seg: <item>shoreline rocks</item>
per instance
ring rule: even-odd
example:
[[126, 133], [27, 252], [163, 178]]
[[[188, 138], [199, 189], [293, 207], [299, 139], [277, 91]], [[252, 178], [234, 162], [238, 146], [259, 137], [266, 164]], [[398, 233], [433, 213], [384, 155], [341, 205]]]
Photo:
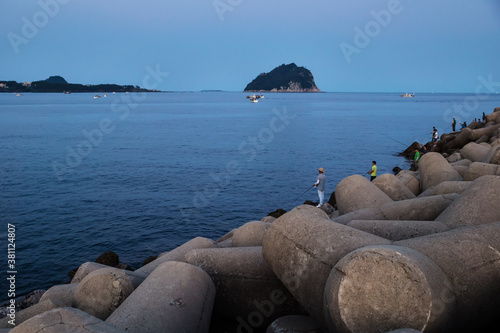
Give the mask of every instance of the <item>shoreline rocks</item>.
[[[33, 298], [33, 305], [16, 312], [16, 326], [11, 332], [94, 332], [277, 332], [454, 332], [463, 333], [473, 331], [497, 332], [500, 328], [497, 318], [500, 302], [500, 107], [486, 117], [486, 123], [473, 123], [461, 131], [443, 135], [430, 152], [423, 155], [415, 171], [399, 170], [396, 175], [382, 174], [372, 182], [361, 176], [350, 176], [341, 181], [327, 203], [319, 208], [309, 205], [300, 205], [288, 212], [279, 209], [258, 221], [248, 221], [215, 241], [199, 236], [176, 248], [152, 258], [142, 267], [133, 271], [122, 270], [117, 256], [108, 253], [100, 259], [113, 267], [94, 262], [83, 263], [76, 271], [70, 284], [55, 286]], [[0, 320], [0, 330], [12, 328], [7, 317]], [[486, 331], [489, 326], [496, 326], [496, 330]]]

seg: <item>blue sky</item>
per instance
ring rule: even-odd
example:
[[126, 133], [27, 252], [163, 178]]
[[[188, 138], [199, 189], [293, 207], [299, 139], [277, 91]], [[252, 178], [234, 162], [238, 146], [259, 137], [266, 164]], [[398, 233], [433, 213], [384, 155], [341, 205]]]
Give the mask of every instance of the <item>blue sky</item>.
[[141, 1], [119, 0], [0, 0], [0, 80], [30, 81], [44, 79], [52, 75], [60, 75], [70, 82], [88, 84], [109, 83], [142, 85], [148, 67], [170, 73], [157, 87], [162, 90], [193, 90], [214, 89], [240, 91], [256, 76], [284, 63], [294, 62], [311, 70], [320, 89], [332, 92], [473, 92], [478, 83], [478, 77], [492, 77], [495, 82], [500, 82], [500, 1], [494, 0], [318, 0], [309, 2], [294, 0], [281, 1], [243, 0], [187, 0], [177, 1], [145, 0]]

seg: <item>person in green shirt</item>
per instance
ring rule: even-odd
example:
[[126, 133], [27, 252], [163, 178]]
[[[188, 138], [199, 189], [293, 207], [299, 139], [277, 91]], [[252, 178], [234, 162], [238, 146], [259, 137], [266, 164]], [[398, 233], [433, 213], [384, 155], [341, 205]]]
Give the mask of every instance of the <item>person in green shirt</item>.
[[370, 170], [366, 173], [371, 175], [371, 179], [369, 180], [373, 181], [376, 177], [377, 171], [376, 161], [372, 161], [372, 166], [371, 170]]
[[414, 152], [414, 163], [417, 164], [419, 162], [421, 155], [419, 150], [417, 149], [415, 149]]
[[457, 123], [455, 117], [453, 117], [452, 125], [452, 129], [454, 133], [455, 132], [456, 124]]

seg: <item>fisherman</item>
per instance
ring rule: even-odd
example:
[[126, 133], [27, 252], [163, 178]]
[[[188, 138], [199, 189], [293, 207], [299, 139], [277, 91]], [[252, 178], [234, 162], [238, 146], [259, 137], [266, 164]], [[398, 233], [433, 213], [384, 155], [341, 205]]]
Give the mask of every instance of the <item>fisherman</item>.
[[376, 161], [372, 161], [372, 166], [371, 170], [370, 170], [366, 173], [371, 175], [371, 179], [369, 180], [373, 181], [376, 178], [377, 174], [377, 170]]
[[453, 119], [451, 126], [452, 124], [452, 131], [455, 132], [456, 124], [456, 120], [454, 116]]
[[319, 174], [316, 181], [317, 182], [312, 185], [317, 188], [318, 192], [319, 200], [319, 204], [315, 207], [319, 207], [322, 206], [324, 202], [324, 198], [325, 182], [326, 178], [324, 174], [325, 171], [323, 167], [320, 167], [318, 170]]

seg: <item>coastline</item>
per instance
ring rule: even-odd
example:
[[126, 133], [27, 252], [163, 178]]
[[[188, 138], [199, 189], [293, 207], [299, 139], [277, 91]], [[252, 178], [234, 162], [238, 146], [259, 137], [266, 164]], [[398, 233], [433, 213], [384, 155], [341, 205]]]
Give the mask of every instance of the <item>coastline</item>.
[[[337, 188], [337, 192], [341, 186], [339, 197], [337, 199], [338, 209], [334, 210], [326, 205], [320, 210], [313, 207], [301, 206], [296, 207], [295, 212], [289, 212], [289, 218], [280, 219], [284, 224], [291, 223], [294, 228], [301, 228], [288, 220], [300, 217], [300, 221], [307, 221], [312, 220], [311, 229], [317, 223], [325, 223], [325, 220], [333, 221], [340, 225], [348, 225], [354, 221], [374, 221], [366, 218], [367, 208], [371, 216], [380, 216], [380, 220], [384, 220], [388, 221], [395, 220], [402, 221], [406, 220], [417, 221], [421, 221], [412, 216], [405, 215], [409, 207], [414, 210], [417, 206], [417, 211], [430, 210], [429, 202], [409, 202], [412, 200], [418, 201], [418, 197], [427, 191], [427, 195], [420, 198], [437, 195], [443, 198], [440, 207], [432, 207], [434, 216], [426, 215], [427, 222], [434, 221], [446, 212], [447, 208], [460, 200], [460, 195], [474, 185], [469, 183], [467, 188], [458, 186], [457, 184], [445, 184], [450, 188], [444, 189], [435, 189], [441, 184], [445, 182], [458, 182], [462, 183], [475, 181], [483, 176], [490, 177], [499, 177], [494, 175], [498, 175], [498, 163], [489, 163], [494, 159], [498, 158], [498, 149], [492, 152], [490, 151], [499, 145], [498, 138], [498, 126], [500, 119], [495, 113], [500, 113], [500, 109], [496, 108], [494, 113], [488, 115], [492, 120], [483, 125], [471, 123], [467, 129], [455, 133], [443, 134], [435, 146], [431, 147], [429, 153], [435, 153], [422, 156], [422, 166], [418, 174], [407, 171], [403, 171], [394, 176], [398, 180], [395, 182], [393, 177], [381, 175], [379, 177], [380, 186], [365, 182], [358, 177], [350, 178], [354, 176], [346, 177]], [[254, 281], [255, 286], [250, 295], [238, 295], [243, 303], [245, 298], [258, 294], [262, 296], [260, 304], [271, 304], [276, 309], [279, 302], [284, 298], [290, 300], [291, 304], [286, 305], [291, 308], [295, 307], [295, 310], [288, 314], [304, 314], [303, 310], [297, 309], [302, 306], [307, 312], [315, 317], [317, 323], [324, 328], [332, 325], [336, 327], [340, 325], [339, 323], [318, 323], [322, 321], [322, 310], [308, 304], [309, 295], [302, 297], [300, 296], [304, 291], [300, 285], [293, 287], [298, 283], [297, 280], [286, 282], [289, 276], [290, 272], [286, 270], [280, 271], [283, 267], [277, 267], [282, 265], [272, 252], [276, 252], [280, 249], [275, 249], [266, 255], [266, 239], [269, 248], [281, 241], [279, 228], [273, 226], [274, 218], [265, 217], [260, 221], [249, 222], [237, 229], [230, 232], [216, 241], [196, 238], [176, 249], [160, 254], [157, 260], [162, 259], [155, 264], [156, 268], [165, 262], [173, 260], [187, 261], [191, 265], [201, 267], [217, 284], [213, 287], [217, 290], [217, 286], [242, 283], [251, 279], [257, 280], [255, 266], [259, 274], [265, 271], [269, 280], [273, 280], [273, 284], [263, 291], [258, 289], [263, 285]], [[226, 263], [224, 268], [228, 270], [227, 277], [236, 272], [231, 271], [231, 265], [235, 265], [239, 261], [238, 258], [248, 258], [246, 262], [255, 264], [247, 269], [246, 274], [251, 274], [248, 276], [240, 276], [240, 279], [236, 281], [230, 281], [230, 283], [213, 270], [213, 267], [217, 265], [217, 259], [224, 258], [232, 264], [230, 265]], [[350, 193], [342, 194], [344, 192], [343, 188], [352, 189], [358, 186], [364, 188], [363, 195], [367, 195], [370, 191], [375, 193], [369, 196], [370, 200], [362, 200], [362, 202]], [[451, 228], [447, 223], [453, 224], [457, 218], [456, 214], [450, 217], [445, 215], [443, 218], [445, 226], [449, 228], [444, 231], [443, 225], [438, 233], [435, 224], [431, 234], [444, 234], [458, 227], [454, 225]], [[383, 241], [377, 239], [372, 242], [375, 244], [383, 244], [390, 245], [396, 242], [403, 242], [414, 237], [391, 240], [389, 244], [386, 237], [389, 237], [387, 231], [393, 227], [387, 227], [385, 237], [377, 236], [385, 240]], [[358, 226], [356, 230], [364, 230], [360, 237], [364, 237], [376, 228], [378, 233], [382, 224], [376, 227], [363, 225], [359, 222], [355, 222]], [[446, 322], [441, 325], [450, 325], [450, 321], [458, 320], [456, 313], [451, 313], [456, 310], [450, 309], [450, 315], [453, 319], [440, 318], [432, 324], [439, 326], [439, 320]], [[422, 226], [417, 226], [413, 223], [412, 230], [417, 230], [416, 235], [423, 237], [430, 234], [424, 234], [426, 229]], [[282, 293], [281, 298], [275, 295], [271, 297], [273, 290], [282, 290], [292, 292], [284, 297]], [[259, 251], [242, 250], [241, 248], [265, 246], [260, 253], [264, 253], [262, 260]], [[247, 302], [246, 309], [250, 314], [256, 311], [256, 305], [251, 302]], [[498, 224], [493, 223], [498, 220], [487, 221], [490, 226], [494, 226], [493, 232], [498, 232]], [[54, 293], [54, 299], [68, 297], [74, 297], [67, 294], [63, 294]], [[437, 171], [444, 175], [437, 184], [434, 178]], [[397, 207], [393, 207], [395, 202], [402, 202], [406, 204], [405, 208]], [[386, 199], [382, 203], [374, 198], [384, 197], [380, 191], [392, 201]], [[329, 263], [330, 269], [351, 251], [342, 256], [338, 261]], [[352, 231], [350, 226], [349, 230], [341, 226], [337, 232], [346, 232], [346, 230]], [[448, 160], [446, 161], [452, 168], [443, 162], [443, 153], [447, 155]], [[241, 250], [235, 257], [230, 249], [236, 249]], [[311, 268], [313, 264], [307, 262], [303, 263], [305, 268]], [[273, 318], [284, 313], [276, 311], [273, 316], [268, 317]], [[74, 300], [71, 298], [71, 302], [65, 301], [67, 305], [74, 306]], [[397, 231], [398, 235], [404, 231], [404, 225]], [[434, 177], [425, 177], [420, 172], [427, 173]], [[233, 313], [226, 314], [224, 316], [235, 318]], [[196, 245], [189, 244], [186, 249], [185, 245], [195, 240]], [[206, 247], [200, 246], [199, 242], [206, 242]], [[471, 220], [468, 220], [464, 225], [472, 225]], [[303, 230], [297, 230], [298, 237], [302, 234]], [[215, 291], [215, 302], [221, 298], [217, 298], [217, 291]], [[276, 302], [268, 303], [270, 298], [278, 301]], [[485, 220], [484, 215], [480, 215], [482, 223]], [[324, 244], [318, 242], [317, 246], [322, 248]], [[273, 233], [274, 241], [271, 242], [271, 230]], [[142, 267], [136, 270], [140, 272], [145, 271]], [[412, 258], [413, 253], [408, 253], [407, 257]], [[489, 159], [488, 163], [483, 162], [489, 155]], [[485, 143], [490, 146], [487, 153]], [[487, 178], [491, 183], [495, 178]], [[401, 187], [401, 183], [406, 187], [406, 191]], [[398, 244], [398, 246], [406, 245], [411, 246], [405, 243]], [[231, 301], [222, 297], [223, 301], [229, 302]], [[231, 308], [227, 304], [221, 308]], [[483, 142], [486, 135], [488, 138], [487, 142]], [[151, 274], [156, 269], [152, 269], [147, 275]], [[271, 269], [266, 269], [267, 265], [271, 265]], [[450, 289], [450, 292], [454, 293], [457, 291]], [[263, 328], [264, 322], [258, 326]], [[471, 161], [468, 165], [464, 160]], [[494, 167], [482, 165], [484, 164], [492, 165]], [[385, 215], [385, 220], [379, 214]], [[438, 269], [444, 269], [438, 264]], [[212, 265], [204, 266], [207, 262]], [[299, 238], [295, 242], [302, 242]], [[380, 251], [379, 255], [386, 255]], [[301, 244], [303, 245], [314, 246], [310, 244]], [[245, 318], [244, 314], [238, 317]], [[245, 324], [257, 329], [248, 323]], [[497, 145], [491, 146], [495, 141]], [[438, 199], [433, 198], [433, 203]], [[281, 254], [286, 257], [286, 252]], [[334, 313], [331, 318], [336, 318]], [[434, 192], [428, 191], [434, 188]], [[409, 194], [408, 191], [412, 193], [414, 197]], [[469, 325], [468, 320], [464, 324]], [[487, 200], [484, 197], [480, 200]], [[387, 218], [388, 215], [394, 218]], [[498, 194], [493, 190], [493, 194]], [[369, 205], [364, 201], [369, 201]], [[381, 207], [386, 207], [381, 211]], [[323, 286], [327, 282], [323, 281]], [[474, 216], [474, 221], [477, 217], [478, 216]], [[484, 187], [485, 183], [480, 185]], [[404, 237], [408, 236], [407, 232]], [[478, 237], [476, 233], [474, 237]], [[262, 318], [266, 317], [261, 315]]]

